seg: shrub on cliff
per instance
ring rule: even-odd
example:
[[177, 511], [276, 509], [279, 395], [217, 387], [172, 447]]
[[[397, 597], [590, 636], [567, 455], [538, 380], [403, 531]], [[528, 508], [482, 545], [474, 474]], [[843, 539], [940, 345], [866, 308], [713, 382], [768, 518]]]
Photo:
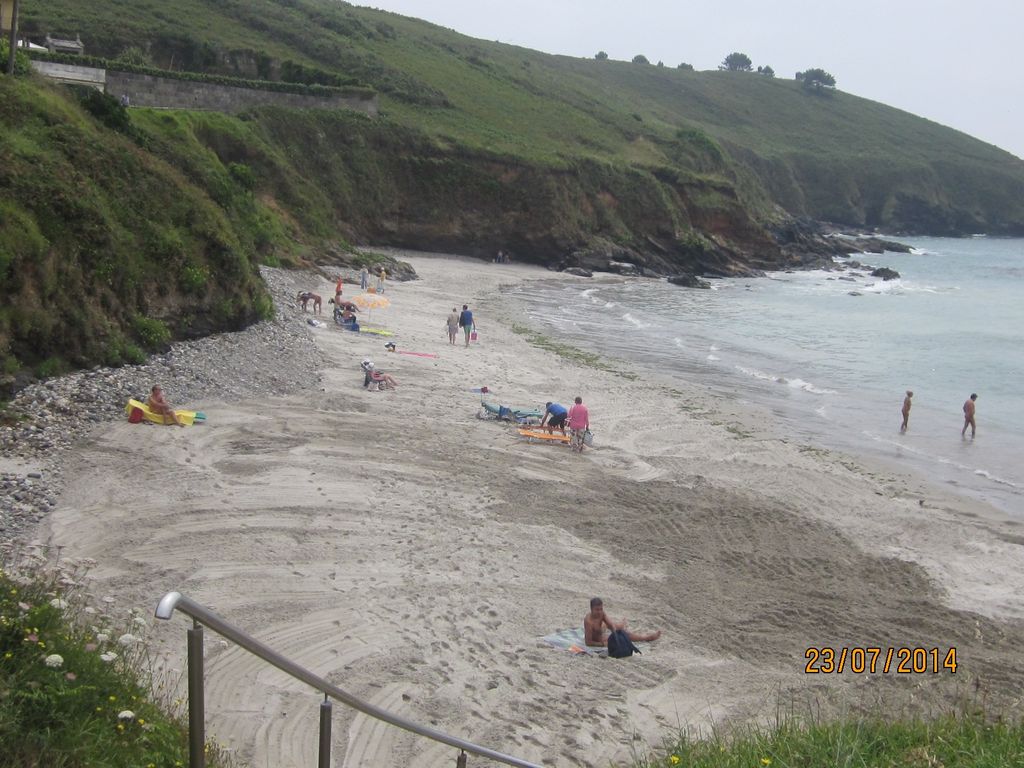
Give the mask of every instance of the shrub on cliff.
[[[153, 680], [146, 636], [149, 620], [138, 614], [115, 613], [115, 602], [91, 601], [81, 588], [88, 566], [73, 566], [59, 561], [51, 568], [43, 567], [44, 557], [35, 552], [0, 559], [0, 761], [3, 765], [132, 768], [136, 766], [182, 766], [188, 763], [187, 731], [183, 720], [167, 713], [171, 701], [154, 702], [157, 697], [169, 698], [171, 688]], [[211, 747], [207, 754], [213, 766], [225, 764], [219, 750]]]
[[[14, 75], [26, 75], [30, 70], [30, 60], [28, 56], [25, 52], [19, 50], [15, 52], [15, 62]], [[9, 60], [9, 54], [10, 48], [5, 32], [3, 39], [0, 39], [0, 72], [6, 73]]]

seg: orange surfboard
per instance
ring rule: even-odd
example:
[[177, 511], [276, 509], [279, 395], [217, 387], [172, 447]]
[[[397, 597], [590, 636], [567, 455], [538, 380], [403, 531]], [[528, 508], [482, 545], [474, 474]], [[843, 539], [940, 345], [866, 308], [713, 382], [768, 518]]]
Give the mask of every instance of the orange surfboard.
[[568, 435], [563, 435], [559, 432], [549, 433], [545, 431], [541, 430], [522, 428], [518, 428], [519, 435], [530, 439], [536, 439], [563, 443], [568, 444], [570, 440]]

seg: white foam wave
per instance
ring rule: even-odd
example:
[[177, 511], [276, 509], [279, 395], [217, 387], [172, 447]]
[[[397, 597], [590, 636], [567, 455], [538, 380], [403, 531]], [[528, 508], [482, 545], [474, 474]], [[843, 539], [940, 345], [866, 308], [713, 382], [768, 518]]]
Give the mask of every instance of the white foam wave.
[[713, 352], [718, 351], [720, 351], [720, 349], [717, 345], [713, 344], [709, 345], [709, 350]]
[[864, 293], [887, 294], [893, 294], [902, 293], [904, 289], [902, 281], [898, 279], [886, 281], [880, 280], [874, 283], [864, 285], [859, 289]]
[[581, 292], [582, 297], [590, 298], [600, 289], [596, 288], [589, 288], [591, 289], [586, 289]]
[[799, 378], [790, 379], [782, 376], [777, 376], [755, 369], [737, 365], [736, 369], [742, 373], [756, 379], [784, 384], [790, 387], [814, 394], [828, 395], [835, 394], [837, 391], [818, 387], [812, 383]]
[[742, 373], [756, 379], [774, 382], [782, 382], [781, 378], [772, 375], [759, 370], [737, 365], [736, 369]]
[[711, 354], [710, 354], [705, 358], [709, 361], [719, 361], [721, 358], [715, 355]]
[[835, 390], [820, 388], [811, 383], [799, 378], [789, 379], [782, 378], [782, 382], [783, 380], [788, 386], [806, 391], [815, 394], [836, 394]]
[[1018, 486], [1015, 483], [991, 474], [991, 473], [983, 469], [976, 469], [973, 474], [983, 477], [995, 483], [1015, 488]]
[[622, 315], [622, 319], [632, 324], [639, 329], [643, 329], [650, 328], [651, 324], [642, 322], [627, 312]]
[[616, 303], [612, 302], [607, 302], [604, 304], [604, 308], [608, 309], [617, 306]]

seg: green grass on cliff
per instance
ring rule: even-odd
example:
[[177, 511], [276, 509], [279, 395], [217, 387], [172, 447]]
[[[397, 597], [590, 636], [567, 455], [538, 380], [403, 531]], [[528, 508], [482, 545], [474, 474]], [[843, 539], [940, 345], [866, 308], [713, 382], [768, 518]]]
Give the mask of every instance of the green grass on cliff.
[[84, 364], [141, 362], [147, 349], [159, 349], [170, 338], [242, 326], [269, 310], [270, 303], [249, 254], [259, 254], [276, 237], [272, 225], [260, 230], [260, 208], [227, 168], [197, 161], [195, 178], [144, 148], [149, 138], [137, 129], [114, 100], [92, 92], [80, 93], [28, 79], [0, 77], [0, 355], [4, 374], [12, 374], [21, 366], [34, 366], [42, 376]]
[[[39, 568], [40, 559], [32, 556], [13, 563], [0, 559], [0, 766], [6, 768], [57, 766], [65, 768], [176, 768], [189, 764], [187, 727], [182, 717], [168, 714], [168, 710], [183, 711], [171, 701], [172, 681], [154, 677], [147, 632], [150, 620], [143, 616], [115, 611], [116, 606], [92, 600], [79, 588], [86, 569], [59, 562], [52, 568]], [[230, 765], [223, 750], [212, 744], [206, 749], [210, 768]]]
[[666, 746], [661, 757], [638, 762], [634, 768], [816, 768], [824, 766], [840, 768], [1021, 768], [1024, 764], [1024, 723], [987, 719], [982, 711], [964, 710], [928, 720], [920, 719], [896, 720], [868, 717], [809, 723], [796, 720], [785, 720], [769, 728], [752, 727], [728, 733], [713, 733], [708, 739], [684, 735]]

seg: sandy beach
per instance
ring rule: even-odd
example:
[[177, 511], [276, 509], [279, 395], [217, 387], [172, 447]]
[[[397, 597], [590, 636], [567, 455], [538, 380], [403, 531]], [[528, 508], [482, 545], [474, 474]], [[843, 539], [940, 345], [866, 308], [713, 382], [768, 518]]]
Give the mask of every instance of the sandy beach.
[[[989, 508], [882, 467], [784, 440], [767, 417], [657, 379], [579, 365], [532, 345], [512, 328], [523, 319], [499, 286], [552, 276], [539, 268], [403, 253], [422, 279], [386, 286], [391, 305], [371, 317], [394, 332], [399, 351], [435, 353], [436, 358], [386, 353], [382, 337], [340, 331], [324, 313], [324, 327], [307, 327], [325, 362], [309, 389], [292, 395], [251, 399], [228, 397], [179, 404], [206, 412], [206, 425], [183, 429], [129, 424], [115, 413], [64, 457], [63, 493], [35, 536], [74, 557], [95, 559], [93, 591], [150, 614], [164, 592], [179, 590], [351, 693], [403, 716], [492, 748], [550, 766], [625, 764], [682, 728], [774, 718], [780, 706], [799, 712], [939, 712], [969, 694], [1019, 714], [1024, 676], [1024, 527]], [[207, 732], [251, 766], [280, 768], [316, 764], [318, 695], [208, 632]], [[334, 719], [335, 766], [452, 766], [456, 752], [338, 707]], [[480, 385], [491, 388], [496, 402], [527, 407], [581, 395], [590, 409], [596, 446], [579, 456], [560, 446], [525, 442], [510, 426], [477, 418]], [[805, 674], [807, 648], [826, 647], [956, 648], [957, 674]], [[663, 630], [662, 638], [626, 661], [576, 655], [541, 644], [541, 636], [580, 625], [591, 596], [602, 596], [609, 614], [639, 630]], [[150, 626], [149, 637], [168, 670], [182, 669], [187, 621], [180, 617]], [[443, 324], [450, 309], [465, 302], [476, 313], [480, 343], [449, 346]], [[366, 392], [358, 362], [368, 357], [400, 382], [394, 391]], [[292, 286], [333, 296], [333, 284], [295, 274]]]

